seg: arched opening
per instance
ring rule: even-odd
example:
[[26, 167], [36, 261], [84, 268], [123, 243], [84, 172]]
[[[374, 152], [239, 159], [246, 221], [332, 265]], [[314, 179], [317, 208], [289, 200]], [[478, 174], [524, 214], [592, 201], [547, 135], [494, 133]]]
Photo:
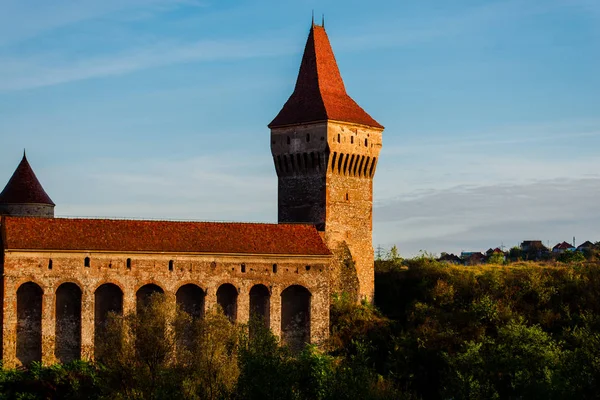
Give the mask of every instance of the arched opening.
[[28, 282], [21, 285], [17, 291], [17, 323], [16, 346], [16, 354], [17, 358], [23, 365], [27, 365], [34, 361], [41, 361], [42, 349], [42, 332], [41, 328], [43, 291], [38, 285], [32, 282]]
[[97, 288], [95, 292], [94, 311], [94, 344], [96, 357], [100, 356], [99, 351], [100, 347], [99, 342], [104, 335], [108, 320], [108, 315], [111, 311], [116, 314], [123, 314], [123, 294], [121, 290], [116, 284], [106, 283]]
[[229, 284], [222, 284], [217, 291], [217, 302], [222, 308], [226, 316], [233, 322], [235, 322], [237, 318], [237, 303], [238, 291], [233, 285]]
[[179, 288], [176, 294], [176, 301], [177, 305], [194, 319], [198, 319], [202, 317], [204, 313], [205, 293], [202, 288], [194, 284], [186, 284]]
[[85, 257], [84, 262], [84, 267], [90, 267], [90, 257]]
[[[256, 320], [261, 323], [268, 329], [270, 326], [270, 293], [267, 287], [261, 284], [259, 284], [252, 287], [250, 291], [250, 321]], [[252, 334], [253, 323], [250, 326], [251, 329], [250, 334]]]
[[56, 307], [55, 330], [55, 355], [59, 362], [66, 363], [75, 360], [80, 359], [81, 355], [81, 306], [82, 292], [78, 285], [71, 283], [63, 283], [56, 291]]
[[139, 314], [141, 309], [149, 304], [150, 297], [155, 293], [159, 293], [163, 294], [164, 290], [160, 287], [154, 284], [148, 284], [143, 286], [137, 291], [136, 296], [136, 304], [137, 302], [136, 309]]
[[281, 295], [281, 329], [282, 339], [284, 343], [294, 350], [301, 350], [305, 344], [310, 342], [310, 304], [311, 294], [305, 287], [298, 285], [292, 285], [284, 290]]

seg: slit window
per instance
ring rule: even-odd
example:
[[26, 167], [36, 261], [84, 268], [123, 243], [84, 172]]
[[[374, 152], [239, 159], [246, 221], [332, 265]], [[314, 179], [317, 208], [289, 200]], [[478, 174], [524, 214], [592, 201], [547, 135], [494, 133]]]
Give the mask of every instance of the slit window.
[[345, 200], [348, 201], [349, 201], [349, 195], [347, 192], [345, 195]]
[[89, 257], [85, 257], [84, 262], [84, 267], [90, 267], [90, 259]]
[[287, 144], [290, 144], [291, 141], [289, 136], [287, 136]]
[[171, 260], [169, 262], [168, 269], [169, 267], [169, 271], [173, 271], [174, 267], [174, 262], [175, 261]]
[[365, 138], [364, 143], [365, 143], [365, 147], [368, 147], [368, 140], [369, 139]]
[[131, 269], [131, 263], [132, 265], [131, 258], [127, 258], [126, 263], [126, 265], [127, 269]]
[[53, 262], [52, 259], [49, 259], [48, 265], [48, 269], [51, 270], [53, 266]]
[[277, 264], [273, 264], [272, 267], [272, 269], [273, 273], [277, 273], [277, 268], [278, 268]]
[[342, 142], [341, 141], [341, 136], [342, 135], [338, 134], [337, 139], [338, 143]]
[[244, 273], [246, 272], [246, 266], [245, 264], [241, 264], [241, 272]]
[[310, 142], [310, 134], [307, 134], [306, 137], [306, 142]]
[[354, 142], [354, 138], [355, 137], [351, 136], [351, 144], [355, 143]]

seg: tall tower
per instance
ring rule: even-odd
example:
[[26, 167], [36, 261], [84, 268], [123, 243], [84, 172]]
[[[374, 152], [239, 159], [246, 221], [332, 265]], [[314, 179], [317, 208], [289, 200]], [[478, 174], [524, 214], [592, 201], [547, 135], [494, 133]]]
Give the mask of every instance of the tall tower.
[[[278, 222], [299, 222], [315, 224], [318, 230], [323, 231], [326, 242], [332, 250], [348, 248], [354, 261], [359, 297], [372, 300], [374, 292], [374, 282], [372, 234], [372, 183], [382, 143], [383, 127], [368, 114], [347, 94], [325, 28], [312, 23], [294, 91], [274, 120], [268, 125], [271, 130], [271, 149], [278, 177]], [[345, 270], [344, 274], [350, 273], [351, 269]]]
[[21, 161], [6, 186], [0, 194], [0, 215], [23, 216], [32, 216], [53, 218], [55, 205], [45, 191], [33, 171], [24, 153]]

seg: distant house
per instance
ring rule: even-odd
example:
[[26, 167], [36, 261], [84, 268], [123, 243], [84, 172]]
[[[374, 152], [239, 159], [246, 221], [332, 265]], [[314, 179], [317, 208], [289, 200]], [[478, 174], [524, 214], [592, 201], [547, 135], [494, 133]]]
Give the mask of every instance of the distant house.
[[549, 254], [550, 250], [545, 246], [543, 244], [541, 240], [528, 240], [522, 242], [520, 246], [523, 254], [523, 258], [526, 260], [539, 260], [543, 258]]
[[580, 244], [577, 248], [578, 251], [589, 250], [593, 249], [594, 248], [594, 244], [593, 243], [589, 241], [585, 241], [584, 243]]
[[443, 262], [450, 264], [462, 264], [463, 260], [459, 257], [457, 255], [453, 254], [442, 253], [442, 254], [438, 260], [438, 261]]
[[536, 250], [540, 249], [545, 248], [541, 240], [526, 240], [528, 241], [523, 241], [520, 246], [522, 251], [527, 252], [531, 249], [536, 249]]
[[486, 257], [483, 253], [479, 252], [461, 252], [461, 259], [465, 265], [478, 265], [483, 263], [486, 261]]
[[574, 246], [566, 242], [563, 242], [556, 245], [552, 248], [552, 252], [555, 253], [563, 253], [566, 251], [575, 251], [576, 249]]

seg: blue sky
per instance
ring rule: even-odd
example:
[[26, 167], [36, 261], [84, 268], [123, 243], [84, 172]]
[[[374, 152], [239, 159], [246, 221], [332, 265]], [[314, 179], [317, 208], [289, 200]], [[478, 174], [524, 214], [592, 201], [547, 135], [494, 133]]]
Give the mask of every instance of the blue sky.
[[311, 10], [326, 16], [326, 26], [349, 94], [387, 129], [374, 186], [374, 244], [386, 247], [397, 244], [402, 254], [485, 249], [499, 245], [512, 246], [526, 239], [539, 239], [552, 244], [564, 240], [600, 240], [600, 111], [600, 4], [597, 0], [407, 1], [327, 1], [79, 0], [0, 0], [0, 187], [7, 181], [18, 163], [23, 148], [61, 216], [99, 216], [276, 222], [276, 178], [270, 155], [268, 125], [292, 91], [309, 27]]

